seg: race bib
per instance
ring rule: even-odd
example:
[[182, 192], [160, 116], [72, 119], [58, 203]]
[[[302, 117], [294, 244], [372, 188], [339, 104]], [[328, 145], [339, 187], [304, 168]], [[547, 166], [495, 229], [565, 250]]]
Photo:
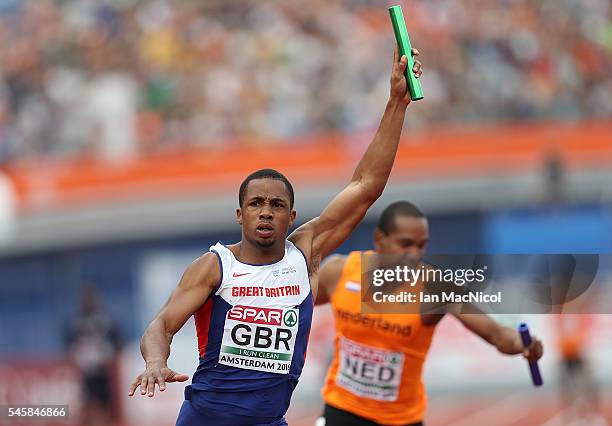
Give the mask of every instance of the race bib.
[[363, 345], [341, 337], [340, 344], [340, 365], [336, 380], [337, 385], [358, 396], [381, 401], [394, 401], [398, 399], [399, 389], [405, 355], [401, 352], [394, 352]]
[[282, 374], [288, 374], [292, 359], [298, 327], [299, 309], [265, 308], [250, 306], [235, 306], [227, 312], [219, 359], [219, 363], [240, 368]]

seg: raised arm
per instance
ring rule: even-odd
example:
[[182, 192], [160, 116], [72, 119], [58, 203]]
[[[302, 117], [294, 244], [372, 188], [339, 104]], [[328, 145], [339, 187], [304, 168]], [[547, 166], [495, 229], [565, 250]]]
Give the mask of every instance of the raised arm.
[[139, 375], [129, 388], [129, 396], [133, 395], [136, 389], [140, 386], [142, 395], [146, 394], [150, 397], [154, 396], [156, 382], [160, 391], [164, 391], [166, 382], [182, 382], [187, 380], [188, 376], [174, 372], [167, 367], [167, 361], [170, 354], [170, 346], [173, 337], [182, 327], [190, 316], [194, 314], [206, 300], [220, 280], [221, 273], [216, 255], [212, 253], [207, 253], [190, 264], [173, 293], [143, 334], [140, 346], [142, 355], [146, 364], [145, 371]]
[[[381, 195], [387, 182], [395, 158], [404, 120], [406, 108], [410, 102], [410, 96], [408, 92], [405, 78], [403, 74], [408, 60], [404, 55], [400, 60], [396, 49], [392, 68], [390, 96], [378, 129], [372, 141], [357, 166], [350, 182], [346, 188], [337, 195], [323, 211], [320, 216], [303, 225], [292, 234], [290, 239], [306, 249], [312, 261], [316, 262], [333, 251], [344, 241], [363, 218], [367, 210]], [[421, 63], [416, 61], [413, 71], [417, 77], [421, 75]], [[418, 52], [413, 48], [413, 54], [418, 56]]]

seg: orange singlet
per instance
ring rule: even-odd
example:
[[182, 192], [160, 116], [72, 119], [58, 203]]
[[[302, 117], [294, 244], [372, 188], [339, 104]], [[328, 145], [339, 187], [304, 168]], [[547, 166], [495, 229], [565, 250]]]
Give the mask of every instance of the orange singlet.
[[361, 252], [352, 252], [347, 258], [339, 281], [330, 301], [333, 307], [336, 324], [335, 353], [322, 393], [324, 400], [329, 405], [381, 424], [398, 425], [423, 421], [426, 407], [426, 394], [421, 378], [424, 362], [430, 346], [435, 326], [422, 325], [420, 314], [362, 314], [360, 286], [361, 278]]
[[558, 335], [558, 342], [561, 353], [564, 359], [569, 360], [576, 360], [582, 358], [585, 351], [585, 346], [588, 342], [590, 329], [592, 324], [592, 316], [585, 314], [559, 314], [555, 316]]

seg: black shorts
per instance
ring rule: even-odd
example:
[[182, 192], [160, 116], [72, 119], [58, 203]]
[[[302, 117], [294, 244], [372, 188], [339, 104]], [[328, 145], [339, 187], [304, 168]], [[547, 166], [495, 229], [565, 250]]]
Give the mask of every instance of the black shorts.
[[[379, 426], [380, 424], [356, 415], [344, 410], [338, 409], [325, 403], [323, 417], [325, 420], [325, 426]], [[423, 422], [405, 424], [404, 426], [423, 426]]]
[[83, 379], [83, 390], [85, 395], [85, 399], [89, 402], [95, 402], [105, 406], [110, 406], [112, 403], [112, 386], [109, 378], [105, 371], [98, 374], [94, 374], [86, 375]]
[[578, 357], [576, 358], [565, 358], [563, 359], [563, 363], [565, 371], [569, 374], [575, 373], [576, 371], [580, 371], [584, 369], [584, 363], [582, 359], [583, 358]]

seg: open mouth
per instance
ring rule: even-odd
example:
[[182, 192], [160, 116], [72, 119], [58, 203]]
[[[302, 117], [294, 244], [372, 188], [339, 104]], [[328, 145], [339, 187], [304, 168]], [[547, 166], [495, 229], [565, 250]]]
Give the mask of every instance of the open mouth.
[[271, 224], [267, 223], [262, 223], [258, 225], [256, 229], [256, 233], [259, 237], [264, 238], [269, 238], [273, 235], [274, 229], [274, 228]]

